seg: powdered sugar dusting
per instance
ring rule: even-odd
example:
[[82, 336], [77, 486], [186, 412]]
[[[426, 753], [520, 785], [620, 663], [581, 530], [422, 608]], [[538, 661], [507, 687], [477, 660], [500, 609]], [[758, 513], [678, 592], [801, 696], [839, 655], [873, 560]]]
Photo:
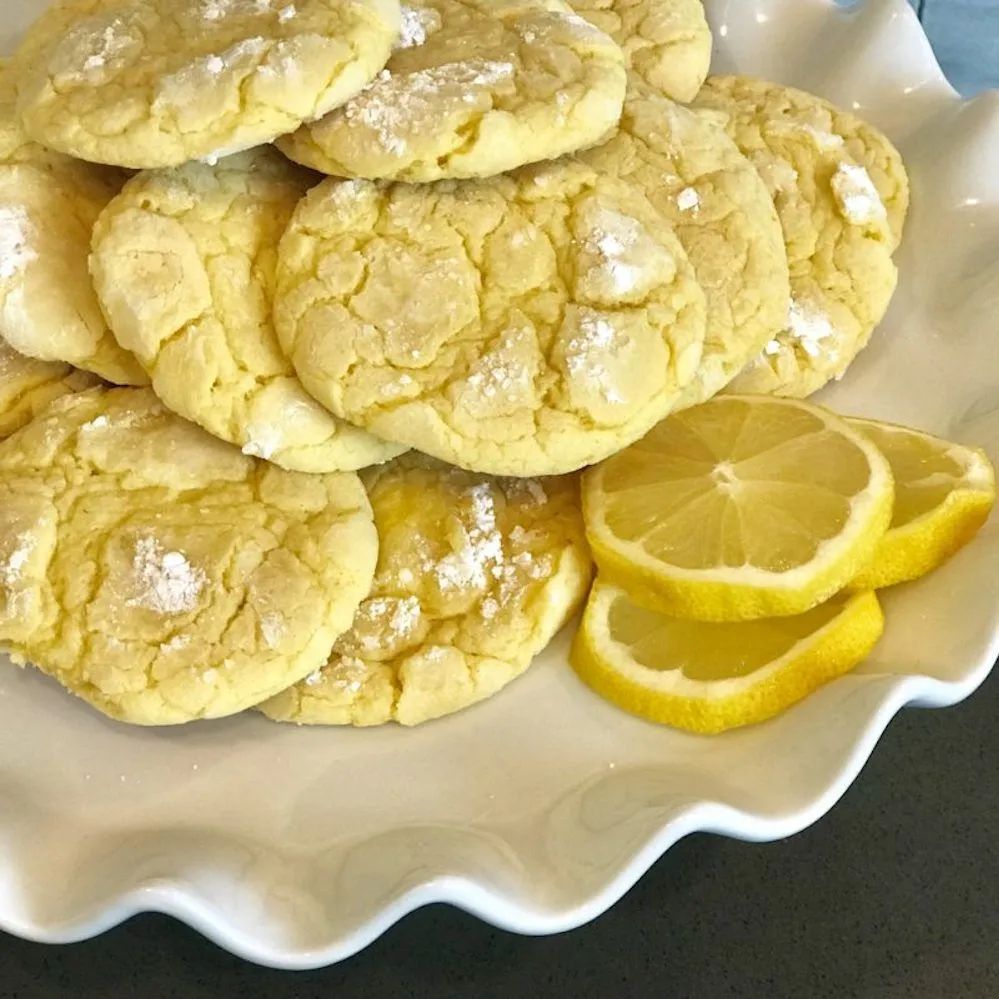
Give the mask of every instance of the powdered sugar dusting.
[[861, 225], [887, 221], [887, 212], [885, 206], [865, 167], [855, 164], [841, 163], [831, 181], [832, 189], [845, 219], [852, 224]]
[[344, 114], [347, 122], [371, 129], [383, 149], [392, 155], [403, 155], [408, 147], [408, 136], [417, 134], [441, 113], [440, 97], [451, 90], [461, 101], [476, 100], [474, 89], [489, 88], [513, 76], [514, 68], [511, 63], [479, 60], [446, 64], [395, 77], [387, 70], [383, 70], [369, 86], [345, 106]]
[[15, 538], [13, 548], [4, 558], [0, 559], [0, 582], [9, 586], [17, 582], [21, 577], [24, 569], [36, 545], [36, 539], [30, 533], [20, 533]]
[[100, 70], [134, 44], [134, 40], [129, 32], [123, 30], [126, 24], [119, 18], [114, 18], [99, 35], [88, 37], [90, 51], [83, 62], [83, 71], [90, 72]]
[[638, 285], [644, 270], [637, 259], [636, 248], [645, 235], [644, 227], [634, 218], [602, 207], [595, 213], [590, 223], [590, 231], [584, 242], [587, 248], [599, 257], [594, 276], [603, 283], [607, 282], [615, 294], [631, 292]]
[[412, 595], [404, 597], [385, 596], [368, 599], [358, 609], [348, 644], [352, 642], [365, 652], [372, 653], [381, 650], [392, 650], [412, 638], [421, 621], [423, 607], [418, 597]]
[[434, 8], [415, 7], [403, 5], [401, 9], [401, 31], [399, 39], [396, 45], [396, 49], [407, 49], [425, 44], [427, 37], [440, 29], [442, 23], [440, 15]]
[[29, 245], [35, 229], [23, 205], [0, 205], [0, 279], [9, 279], [21, 272], [33, 261], [37, 259], [37, 252]]
[[487, 585], [487, 572], [491, 565], [501, 564], [503, 557], [502, 537], [496, 526], [496, 510], [491, 488], [488, 483], [480, 483], [467, 489], [466, 495], [470, 502], [471, 514], [469, 523], [460, 527], [460, 543], [457, 549], [436, 564], [435, 573], [438, 584], [444, 591], [457, 589], [482, 588]]
[[476, 360], [466, 382], [468, 387], [485, 401], [501, 400], [512, 407], [526, 403], [533, 398], [533, 373], [521, 355], [527, 333], [523, 330], [508, 330], [501, 337], [496, 347]]
[[577, 331], [567, 342], [565, 348], [565, 361], [568, 374], [575, 380], [596, 385], [607, 403], [622, 404], [624, 400], [606, 367], [605, 362], [617, 352], [620, 346], [617, 332], [612, 322], [608, 317], [589, 309], [581, 309]]
[[161, 613], [172, 614], [188, 612], [195, 608], [198, 598], [207, 582], [207, 578], [202, 570], [192, 565], [181, 551], [165, 551], [157, 539], [150, 536], [142, 536], [136, 541], [132, 566], [138, 594], [127, 601], [128, 606], [139, 606]]

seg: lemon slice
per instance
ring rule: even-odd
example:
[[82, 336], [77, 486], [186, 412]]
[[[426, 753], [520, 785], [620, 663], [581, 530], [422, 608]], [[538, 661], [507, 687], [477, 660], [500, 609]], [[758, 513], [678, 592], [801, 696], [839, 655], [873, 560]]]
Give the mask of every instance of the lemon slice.
[[890, 521], [893, 502], [893, 482], [888, 462], [866, 436], [832, 413], [800, 401], [760, 396], [722, 396], [669, 417], [636, 444], [589, 470], [584, 477], [584, 516], [594, 556], [606, 580], [624, 587], [640, 602], [674, 616], [711, 621], [728, 621], [801, 614], [846, 586], [869, 562]]
[[877, 598], [872, 591], [839, 595], [801, 615], [741, 622], [709, 623], [672, 618], [635, 603], [623, 589], [598, 580], [591, 594], [572, 652], [572, 665], [585, 683], [607, 700], [632, 713], [654, 721], [697, 732], [712, 733], [768, 719], [832, 679], [849, 671], [869, 654], [882, 633], [884, 620]]
[[995, 474], [990, 461], [982, 451], [946, 441], [922, 432], [890, 424], [851, 418], [849, 424], [867, 435], [888, 459], [896, 486], [894, 510], [889, 530], [878, 544], [871, 562], [852, 583], [855, 589], [883, 588], [920, 577], [938, 566], [970, 540], [987, 519], [995, 501]]

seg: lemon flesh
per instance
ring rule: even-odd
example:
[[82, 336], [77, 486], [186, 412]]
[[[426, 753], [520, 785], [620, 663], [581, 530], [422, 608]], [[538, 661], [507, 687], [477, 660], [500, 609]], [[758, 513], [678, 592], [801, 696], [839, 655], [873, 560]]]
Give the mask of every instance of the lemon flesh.
[[867, 437], [830, 412], [800, 401], [758, 396], [724, 396], [670, 416], [637, 443], [588, 471], [584, 478], [584, 515], [591, 546], [604, 578], [623, 587], [639, 602], [674, 616], [707, 621], [731, 621], [799, 614], [818, 605], [848, 584], [869, 563], [891, 519], [894, 491], [889, 464]]
[[890, 528], [880, 541], [869, 564], [861, 571], [852, 584], [855, 589], [882, 588], [918, 578], [934, 569], [971, 540], [987, 519], [994, 505], [996, 488], [994, 469], [984, 452], [903, 427], [861, 419], [849, 419], [850, 425], [868, 436], [889, 461], [895, 483], [895, 502]]
[[622, 588], [597, 580], [572, 650], [572, 665], [584, 682], [605, 699], [638, 716], [694, 732], [714, 733], [768, 719], [836, 677], [848, 672], [866, 658], [883, 632], [884, 618], [874, 592], [842, 593], [801, 615], [741, 622], [712, 623], [677, 619], [637, 604]]

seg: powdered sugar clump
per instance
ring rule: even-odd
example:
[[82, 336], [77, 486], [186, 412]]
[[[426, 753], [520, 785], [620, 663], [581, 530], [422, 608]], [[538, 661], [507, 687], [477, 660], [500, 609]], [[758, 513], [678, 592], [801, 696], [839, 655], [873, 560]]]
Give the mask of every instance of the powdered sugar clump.
[[403, 5], [401, 9], [401, 33], [395, 49], [407, 49], [425, 44], [427, 37], [440, 29], [441, 25], [441, 18], [438, 12], [432, 8], [414, 7]]
[[126, 602], [130, 606], [139, 606], [161, 613], [172, 614], [188, 612], [194, 609], [207, 580], [204, 572], [190, 563], [181, 551], [164, 551], [158, 540], [150, 536], [143, 536], [136, 541], [132, 567], [139, 594]]
[[845, 219], [852, 224], [861, 225], [886, 221], [887, 211], [874, 184], [865, 168], [855, 164], [841, 163], [831, 181], [831, 186]]
[[788, 328], [790, 335], [796, 339], [808, 356], [817, 357], [824, 353], [831, 353], [832, 344], [825, 344], [824, 341], [835, 340], [835, 330], [828, 316], [807, 303], [791, 300], [788, 319]]
[[37, 253], [29, 244], [35, 228], [24, 207], [19, 205], [0, 205], [0, 279], [8, 279], [23, 271], [28, 264], [37, 259]]
[[682, 212], [695, 211], [700, 207], [700, 198], [698, 192], [692, 187], [686, 187], [677, 194], [676, 199], [677, 209]]

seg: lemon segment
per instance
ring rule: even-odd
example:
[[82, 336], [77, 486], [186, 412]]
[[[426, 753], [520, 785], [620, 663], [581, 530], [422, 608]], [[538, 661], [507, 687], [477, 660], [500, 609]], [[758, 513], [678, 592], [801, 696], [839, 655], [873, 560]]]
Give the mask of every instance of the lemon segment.
[[769, 719], [831, 680], [850, 671], [868, 656], [883, 632], [884, 618], [874, 591], [841, 594], [801, 615], [752, 621], [713, 623], [677, 619], [643, 607], [617, 586], [598, 580], [594, 587], [572, 650], [571, 663], [582, 680], [602, 697], [629, 712], [657, 722], [699, 733], [715, 733]]
[[866, 436], [832, 413], [800, 401], [759, 396], [720, 396], [702, 405], [676, 413], [656, 426], [645, 438], [585, 473], [583, 491], [584, 515], [591, 547], [604, 579], [626, 589], [636, 601], [673, 616], [708, 621], [735, 621], [800, 614], [821, 603], [851, 582], [870, 561], [891, 520], [894, 490], [889, 463]]
[[889, 529], [877, 545], [872, 560], [853, 581], [852, 587], [857, 590], [882, 588], [913, 580], [930, 572], [970, 541], [988, 518], [995, 501], [996, 488], [994, 468], [983, 451], [944, 440], [922, 432], [890, 424], [851, 418], [848, 424], [867, 435], [885, 456], [890, 464], [896, 488], [894, 510]]

